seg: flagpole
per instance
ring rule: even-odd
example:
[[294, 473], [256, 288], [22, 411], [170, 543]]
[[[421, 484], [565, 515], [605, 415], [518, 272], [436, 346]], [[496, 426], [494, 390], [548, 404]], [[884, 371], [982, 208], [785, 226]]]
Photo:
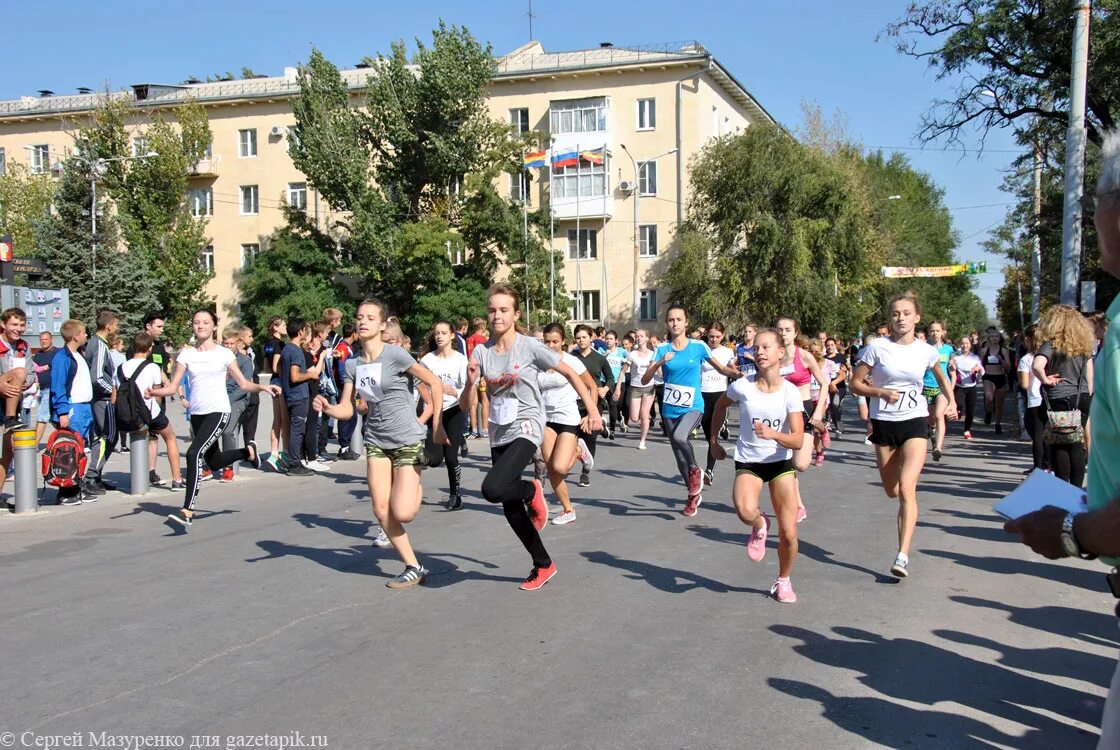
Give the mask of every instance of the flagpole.
[[577, 297], [576, 309], [577, 313], [586, 312], [583, 308], [583, 294], [581, 270], [582, 240], [580, 232], [580, 196], [581, 192], [580, 177], [580, 164], [579, 153], [580, 147], [577, 142], [576, 147], [576, 255]]
[[[553, 191], [551, 167], [554, 138], [550, 138], [548, 148], [546, 152], [545, 167], [548, 171], [549, 181], [549, 191], [548, 195], [550, 227], [549, 246], [550, 268], [550, 322], [556, 322], [555, 295], [556, 288], [555, 245], [555, 218], [553, 202]], [[544, 193], [543, 187], [541, 193], [543, 198]]]
[[530, 282], [529, 278], [530, 272], [528, 240], [527, 219], [527, 196], [529, 185], [524, 168], [521, 173], [521, 177], [523, 181], [522, 190], [523, 224], [523, 244], [526, 297], [526, 314], [527, 322], [531, 324], [531, 305]]
[[603, 203], [603, 238], [604, 254], [600, 260], [601, 268], [601, 280], [602, 296], [601, 303], [602, 325], [609, 328], [610, 324], [607, 259], [609, 254], [607, 250], [607, 205], [609, 166], [607, 150], [604, 143], [602, 147], [603, 170], [604, 178]]

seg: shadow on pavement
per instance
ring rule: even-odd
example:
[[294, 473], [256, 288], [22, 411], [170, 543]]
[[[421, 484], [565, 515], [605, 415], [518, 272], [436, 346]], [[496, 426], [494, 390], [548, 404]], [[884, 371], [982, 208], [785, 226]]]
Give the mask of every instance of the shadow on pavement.
[[1015, 669], [1046, 674], [1074, 680], [1083, 680], [1107, 688], [1116, 665], [1116, 659], [1063, 647], [1050, 647], [1030, 649], [1006, 645], [979, 635], [950, 630], [933, 630], [934, 635], [951, 642], [979, 647], [1000, 653], [999, 664]]
[[592, 563], [609, 566], [628, 572], [624, 577], [645, 582], [657, 589], [670, 593], [683, 593], [698, 588], [705, 589], [718, 593], [729, 593], [733, 592], [752, 593], [769, 596], [768, 590], [731, 586], [693, 573], [654, 565], [650, 563], [622, 558], [603, 551], [592, 551], [579, 553]]
[[1106, 589], [1104, 577], [1101, 572], [1075, 567], [1011, 558], [969, 555], [954, 551], [923, 549], [922, 552], [927, 555], [952, 561], [965, 567], [1003, 575], [1020, 575], [1047, 579], [1103, 593]]
[[1019, 542], [1018, 537], [1003, 530], [1001, 520], [999, 525], [982, 526], [947, 525], [928, 521], [918, 521], [916, 526], [938, 529], [947, 534], [974, 539], [984, 542], [993, 543]]
[[1074, 638], [1091, 643], [1113, 648], [1120, 644], [1120, 633], [1117, 629], [1117, 621], [1115, 615], [1051, 605], [1034, 608], [1016, 606], [975, 597], [958, 595], [949, 597], [951, 601], [971, 606], [1007, 612], [1009, 622], [1067, 638]]

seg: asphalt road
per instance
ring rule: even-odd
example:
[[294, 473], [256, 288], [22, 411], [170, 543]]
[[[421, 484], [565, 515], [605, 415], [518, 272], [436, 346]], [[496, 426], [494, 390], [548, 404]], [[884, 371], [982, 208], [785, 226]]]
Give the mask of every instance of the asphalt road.
[[[751, 564], [745, 555], [746, 530], [730, 508], [730, 462], [723, 462], [696, 518], [680, 516], [683, 494], [668, 447], [660, 437], [641, 453], [632, 434], [602, 444], [591, 488], [572, 488], [579, 521], [543, 532], [560, 574], [538, 593], [517, 590], [531, 564], [500, 513], [477, 494], [488, 451], [476, 440], [463, 474], [468, 504], [457, 514], [442, 510], [446, 474], [439, 468], [425, 473], [426, 504], [409, 534], [432, 574], [426, 586], [393, 592], [383, 582], [402, 568], [392, 551], [370, 547], [371, 514], [361, 461], [338, 464], [330, 475], [296, 479], [244, 469], [236, 483], [204, 483], [196, 522], [186, 534], [173, 534], [162, 519], [183, 497], [157, 488], [139, 499], [113, 492], [96, 504], [0, 518], [0, 748], [76, 735], [85, 748], [105, 734], [216, 738], [223, 748], [245, 736], [323, 737], [330, 748], [822, 748], [1093, 747], [1120, 634], [1099, 563], [1046, 562], [1007, 536], [989, 506], [1018, 483], [1029, 460], [1023, 446], [1000, 442], [981, 424], [973, 444], [950, 438], [944, 462], [927, 466], [920, 489], [922, 512], [908, 579], [899, 583], [886, 574], [895, 554], [895, 506], [879, 489], [871, 449], [850, 431], [821, 466], [800, 479], [810, 517], [799, 527], [802, 548], [793, 577], [799, 603], [781, 606], [766, 595], [778, 568], [773, 538], [764, 562]], [[126, 482], [127, 457], [115, 456], [108, 478]]]

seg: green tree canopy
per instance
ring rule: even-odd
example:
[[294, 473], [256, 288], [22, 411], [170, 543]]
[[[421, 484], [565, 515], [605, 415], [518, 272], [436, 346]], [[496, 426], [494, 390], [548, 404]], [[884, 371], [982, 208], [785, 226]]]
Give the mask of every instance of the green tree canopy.
[[51, 203], [56, 187], [50, 174], [32, 174], [28, 166], [20, 162], [8, 162], [6, 174], [0, 175], [0, 235], [11, 234], [14, 245], [14, 252], [17, 257], [36, 257], [35, 224], [49, 216]]

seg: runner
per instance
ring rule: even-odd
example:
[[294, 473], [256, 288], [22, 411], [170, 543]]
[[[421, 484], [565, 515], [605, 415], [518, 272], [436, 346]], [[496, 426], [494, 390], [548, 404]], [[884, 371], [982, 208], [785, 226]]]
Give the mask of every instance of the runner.
[[[821, 399], [823, 389], [827, 394], [830, 377], [829, 363], [825, 357], [823, 344], [817, 339], [812, 339], [806, 348], [824, 375], [823, 383], [818, 381], [814, 375], [810, 382], [810, 401], [815, 404]], [[823, 466], [830, 436], [829, 426], [826, 420], [825, 429], [818, 431], [813, 431], [813, 458], [816, 466]]]
[[[579, 393], [588, 413], [582, 428], [589, 432], [601, 430], [602, 424], [595, 397], [572, 368], [562, 362], [559, 355], [536, 340], [518, 333], [515, 326], [521, 315], [519, 293], [510, 285], [499, 283], [489, 289], [487, 299], [490, 339], [474, 348], [468, 370], [467, 395], [482, 376], [488, 381], [491, 401], [489, 420], [492, 466], [482, 484], [482, 494], [490, 503], [501, 503], [507, 521], [533, 559], [533, 569], [521, 585], [521, 590], [538, 590], [558, 572], [540, 539], [539, 532], [548, 521], [548, 512], [539, 480], [525, 481], [520, 476], [541, 443], [544, 428], [542, 400], [538, 380], [540, 374], [551, 369], [563, 375]], [[460, 398], [461, 405], [466, 405], [468, 395]]]
[[649, 344], [649, 336], [646, 329], [636, 329], [635, 334], [635, 346], [629, 353], [623, 369], [630, 381], [629, 394], [629, 419], [632, 424], [640, 425], [640, 437], [638, 450], [647, 450], [646, 441], [650, 426], [651, 418], [650, 414], [655, 398], [654, 385], [643, 383], [643, 377], [653, 360], [654, 353]]
[[964, 427], [963, 436], [967, 441], [972, 439], [971, 429], [974, 421], [977, 389], [984, 372], [983, 364], [979, 356], [974, 353], [970, 337], [962, 336], [960, 342], [960, 353], [953, 355], [953, 366], [956, 380], [955, 399], [959, 409], [963, 401], [964, 413]]
[[825, 374], [826, 378], [830, 378], [829, 390], [829, 427], [835, 431], [838, 436], [843, 436], [842, 421], [842, 411], [843, 401], [847, 393], [847, 382], [850, 371], [848, 364], [848, 358], [842, 353], [836, 339], [829, 337], [825, 343], [825, 362], [822, 368]]
[[157, 388], [148, 388], [145, 397], [167, 397], [176, 393], [185, 375], [189, 375], [191, 386], [190, 402], [191, 412], [189, 419], [193, 437], [187, 453], [186, 495], [183, 508], [168, 515], [169, 521], [187, 527], [191, 526], [204, 462], [213, 473], [239, 460], [245, 460], [260, 468], [260, 458], [255, 441], [250, 441], [246, 447], [231, 451], [220, 451], [218, 442], [230, 418], [230, 404], [226, 388], [226, 376], [232, 377], [239, 387], [248, 392], [267, 392], [274, 396], [279, 396], [280, 387], [272, 385], [265, 386], [248, 381], [237, 366], [234, 352], [218, 345], [214, 338], [218, 323], [217, 316], [209, 309], [200, 309], [192, 315], [192, 326], [197, 344], [183, 349], [178, 355], [173, 376], [170, 382]]
[[1024, 333], [1024, 343], [1027, 350], [1020, 359], [1017, 369], [1020, 387], [1026, 398], [1024, 418], [1024, 424], [1032, 443], [1032, 466], [1026, 473], [1038, 469], [1046, 469], [1050, 466], [1047, 457], [1048, 452], [1044, 440], [1045, 427], [1047, 420], [1047, 416], [1042, 404], [1041, 383], [1039, 379], [1033, 372], [1033, 360], [1038, 351], [1035, 345], [1036, 335], [1036, 324], [1030, 324]]
[[[952, 392], [948, 379], [939, 367], [940, 357], [934, 347], [916, 340], [915, 331], [921, 312], [917, 298], [911, 291], [894, 297], [889, 304], [891, 336], [874, 340], [862, 353], [852, 380], [852, 392], [869, 398], [873, 442], [875, 446], [880, 477], [886, 496], [899, 499], [898, 524], [898, 552], [890, 572], [901, 579], [908, 575], [909, 551], [918, 517], [917, 485], [926, 457], [928, 406], [922, 395], [922, 385], [926, 371], [933, 368], [939, 386], [946, 395]], [[956, 400], [949, 399], [945, 413], [950, 420], [956, 416]]]
[[[462, 506], [460, 487], [461, 476], [460, 453], [461, 445], [465, 443], [466, 413], [459, 407], [459, 398], [466, 383], [467, 357], [456, 350], [454, 332], [450, 322], [441, 320], [435, 323], [428, 344], [428, 351], [419, 362], [437, 375], [443, 385], [442, 417], [440, 421], [449, 440], [446, 444], [438, 446], [447, 469], [449, 488], [447, 510], [459, 510]], [[429, 424], [428, 439], [435, 447], [434, 425], [431, 419], [431, 408], [426, 405], [421, 421]]]
[[[793, 461], [798, 472], [805, 471], [811, 463], [814, 440], [814, 430], [827, 432], [824, 428], [823, 418], [828, 404], [827, 391], [822, 392], [815, 403], [811, 400], [810, 383], [814, 377], [820, 382], [824, 381], [823, 372], [811, 354], [795, 345], [796, 338], [801, 334], [797, 321], [788, 317], [778, 318], [776, 327], [785, 351], [781, 369], [782, 376], [798, 388], [802, 398], [805, 414], [805, 427], [802, 446], [794, 452]], [[807, 511], [801, 499], [798, 488], [798, 523], [807, 518]], [[824, 448], [828, 447], [828, 442], [821, 442]]]
[[983, 377], [985, 393], [985, 424], [991, 424], [994, 416], [996, 434], [1002, 434], [1002, 424], [1003, 404], [1008, 384], [1008, 374], [1012, 369], [1010, 350], [1005, 346], [1002, 334], [995, 327], [988, 327], [987, 338], [979, 347], [978, 354], [984, 364], [985, 373]]
[[695, 516], [702, 501], [702, 473], [690, 441], [690, 432], [697, 427], [703, 416], [703, 399], [700, 395], [702, 363], [710, 362], [713, 368], [726, 377], [737, 376], [737, 370], [713, 359], [709, 346], [701, 341], [688, 338], [688, 321], [686, 309], [677, 303], [668, 307], [666, 318], [669, 340], [657, 347], [654, 361], [642, 376], [642, 384], [649, 384], [657, 374], [663, 374], [664, 380], [663, 401], [661, 411], [663, 429], [669, 440], [678, 468], [687, 488], [687, 499], [681, 513], [687, 517]]
[[[718, 439], [727, 439], [720, 429], [712, 433], [712, 418], [716, 404], [728, 388], [728, 377], [716, 369], [708, 360], [701, 365], [701, 391], [704, 409], [701, 424], [706, 442], [710, 443], [714, 433]], [[711, 360], [730, 368], [736, 360], [735, 351], [723, 344], [725, 332], [724, 326], [719, 321], [714, 321], [707, 327], [707, 339], [711, 354]], [[709, 447], [706, 460], [706, 466], [703, 477], [705, 486], [712, 486], [714, 482], [714, 472], [716, 456]]]
[[[939, 462], [942, 456], [946, 431], [945, 410], [948, 404], [947, 393], [943, 393], [938, 384], [939, 380], [932, 371], [926, 373], [923, 382], [923, 394], [931, 411], [929, 422], [934, 431], [934, 443], [932, 455], [934, 461]], [[953, 347], [945, 342], [945, 330], [942, 322], [934, 321], [928, 328], [928, 342], [939, 353], [939, 367], [947, 382], [952, 383], [955, 378], [955, 366], [952, 362]]]
[[[286, 462], [282, 454], [282, 448], [289, 451], [288, 438], [289, 429], [287, 405], [284, 398], [276, 398], [273, 402], [273, 419], [270, 435], [270, 453], [266, 462], [275, 472], [286, 473]], [[278, 316], [271, 316], [267, 322], [268, 338], [263, 347], [263, 361], [268, 372], [271, 376], [270, 383], [278, 383], [281, 378], [280, 358], [285, 345], [283, 339], [287, 334], [286, 320]]]
[[617, 332], [609, 329], [606, 333], [606, 348], [602, 353], [610, 368], [614, 382], [614, 387], [608, 390], [605, 397], [609, 406], [610, 422], [606, 436], [607, 440], [614, 440], [616, 431], [624, 433], [626, 429], [624, 420], [620, 418], [623, 392], [622, 367], [627, 357], [627, 351], [619, 344]]
[[[865, 423], [865, 436], [864, 445], [871, 445], [872, 424], [870, 418], [869, 406], [867, 397], [857, 394], [856, 388], [852, 387], [852, 392], [857, 395], [857, 402], [860, 419]], [[854, 372], [859, 363], [859, 358], [862, 354], [878, 336], [869, 334], [864, 337], [863, 346], [859, 348], [852, 363], [852, 378], [854, 382]]]
[[[313, 406], [315, 410], [341, 421], [350, 420], [355, 410], [355, 400], [360, 399], [358, 410], [364, 413], [362, 430], [367, 460], [367, 479], [374, 515], [406, 566], [403, 572], [387, 581], [386, 586], [393, 589], [413, 587], [424, 582], [429, 571], [419, 563], [404, 527], [416, 517], [422, 500], [421, 476], [424, 460], [424, 427], [417, 419], [412, 395], [409, 389], [408, 376], [414, 377], [430, 389], [435, 402], [443, 404], [443, 387], [440, 378], [430, 370], [416, 362], [405, 349], [381, 340], [389, 319], [387, 307], [379, 300], [367, 299], [358, 304], [356, 322], [359, 339], [358, 351], [345, 362], [342, 393], [338, 403], [333, 405], [323, 396], [316, 396]], [[444, 446], [447, 440], [441, 420], [442, 410], [432, 414], [433, 440]]]
[[[615, 389], [614, 377], [608, 362], [602, 354], [594, 349], [592, 336], [594, 332], [590, 326], [580, 324], [575, 327], [573, 338], [576, 346], [571, 353], [579, 359], [587, 370], [596, 386], [596, 394], [601, 414], [606, 404], [604, 399]], [[599, 431], [591, 432], [581, 431], [578, 441], [579, 459], [583, 465], [578, 484], [582, 487], [590, 486], [590, 472], [594, 466], [594, 458], [596, 454]], [[581, 416], [585, 413], [580, 409]]]

